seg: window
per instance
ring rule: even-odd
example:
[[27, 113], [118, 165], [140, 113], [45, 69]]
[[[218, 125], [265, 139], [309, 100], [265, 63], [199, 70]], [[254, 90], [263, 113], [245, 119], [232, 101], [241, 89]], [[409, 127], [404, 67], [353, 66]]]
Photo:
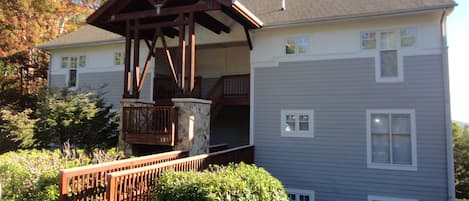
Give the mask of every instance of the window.
[[410, 199], [394, 198], [389, 197], [373, 196], [368, 196], [368, 201], [419, 201], [415, 199]]
[[122, 63], [122, 52], [115, 52], [114, 55], [114, 64], [117, 65], [121, 65]]
[[79, 66], [81, 67], [85, 67], [86, 65], [86, 56], [80, 56], [79, 59]]
[[286, 40], [285, 47], [285, 53], [288, 54], [303, 54], [307, 52], [309, 47], [309, 39], [306, 37], [298, 37], [296, 38], [291, 38]]
[[367, 110], [367, 158], [368, 168], [394, 169], [403, 170], [417, 170], [416, 153], [416, 139], [415, 116], [415, 110]]
[[62, 57], [61, 63], [61, 67], [63, 68], [67, 68], [68, 67], [69, 57]]
[[377, 32], [361, 32], [361, 48], [364, 50], [377, 50], [377, 56], [375, 67], [376, 82], [403, 82], [403, 59], [399, 52], [403, 48], [415, 47], [417, 40], [417, 30], [414, 28], [406, 28], [408, 29], [392, 30]]
[[315, 199], [314, 191], [307, 190], [291, 189], [286, 189], [288, 197], [290, 201], [314, 201]]
[[314, 111], [312, 110], [281, 110], [281, 136], [300, 137], [314, 137], [313, 129], [313, 125]]

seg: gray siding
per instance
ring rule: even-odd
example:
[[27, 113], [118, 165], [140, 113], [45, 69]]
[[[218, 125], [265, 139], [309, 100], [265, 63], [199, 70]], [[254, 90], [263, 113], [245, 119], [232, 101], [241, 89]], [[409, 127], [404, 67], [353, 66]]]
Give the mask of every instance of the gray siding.
[[56, 88], [61, 88], [65, 87], [65, 75], [51, 75], [49, 79], [50, 79], [50, 84], [51, 86], [49, 87]]
[[[441, 71], [441, 55], [404, 57], [404, 82], [400, 83], [379, 84], [375, 82], [373, 58], [283, 63], [279, 67], [255, 69], [254, 141], [256, 148], [256, 164], [265, 168], [282, 181], [287, 188], [308, 189], [316, 191], [316, 201], [338, 201], [349, 200], [366, 201], [368, 195], [372, 195], [418, 199], [420, 201], [440, 201], [447, 200], [447, 182], [443, 90]], [[410, 171], [371, 169], [367, 168], [366, 133], [366, 109], [416, 109], [417, 145], [417, 161], [418, 171]], [[296, 138], [280, 137], [280, 109], [314, 109], [314, 138]]]
[[118, 109], [120, 106], [120, 100], [122, 99], [123, 89], [123, 71], [117, 71], [115, 72], [89, 73], [80, 73], [78, 77], [79, 81], [78, 82], [80, 88], [87, 89], [95, 90], [101, 88], [99, 87], [106, 86], [100, 91], [105, 92], [104, 97], [105, 101], [109, 104], [113, 104], [113, 108]]

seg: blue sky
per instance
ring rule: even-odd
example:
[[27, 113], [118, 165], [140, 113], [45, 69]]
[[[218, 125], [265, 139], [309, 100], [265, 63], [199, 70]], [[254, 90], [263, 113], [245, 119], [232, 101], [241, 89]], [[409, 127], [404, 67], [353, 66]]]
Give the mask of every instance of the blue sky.
[[452, 119], [469, 123], [469, 0], [456, 0], [458, 5], [454, 10], [452, 14], [448, 17], [447, 24], [448, 37], [449, 55], [450, 85], [451, 99], [451, 105]]

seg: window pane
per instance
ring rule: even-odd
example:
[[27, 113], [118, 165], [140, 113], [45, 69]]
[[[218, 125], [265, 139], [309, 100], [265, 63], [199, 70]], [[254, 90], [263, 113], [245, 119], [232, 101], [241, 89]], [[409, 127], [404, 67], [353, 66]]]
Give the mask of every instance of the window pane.
[[71, 57], [70, 60], [70, 68], [72, 69], [76, 69], [77, 67], [77, 57]]
[[401, 30], [401, 47], [411, 47], [415, 45], [416, 43], [417, 34], [417, 30], [413, 28], [409, 29], [405, 29]]
[[362, 49], [375, 49], [376, 47], [376, 33], [374, 32], [365, 32], [367, 33], [362, 33], [361, 37], [362, 45], [361, 43]]
[[410, 135], [411, 131], [410, 120], [410, 115], [408, 114], [393, 114], [392, 117], [392, 133], [395, 134], [406, 134]]
[[286, 115], [286, 126], [285, 131], [289, 132], [294, 131], [296, 131], [296, 116], [294, 115]]
[[390, 158], [389, 139], [389, 135], [387, 134], [372, 134], [372, 162], [377, 163], [390, 163]]
[[309, 196], [304, 195], [300, 195], [300, 201], [309, 201]]
[[290, 199], [290, 201], [298, 201], [296, 199], [296, 195], [294, 194], [288, 194], [288, 195]]
[[114, 59], [114, 64], [116, 65], [120, 65], [122, 60], [122, 53], [120, 52], [115, 52]]
[[80, 56], [79, 59], [79, 63], [80, 67], [85, 67], [86, 65], [86, 56]]
[[68, 63], [69, 59], [68, 57], [62, 57], [61, 67], [63, 68], [67, 68], [68, 67]]
[[300, 115], [299, 118], [300, 118], [299, 123], [299, 130], [302, 131], [308, 131], [309, 129], [309, 115]]
[[376, 134], [388, 134], [389, 132], [389, 115], [387, 114], [375, 114], [371, 115], [371, 133]]
[[295, 40], [286, 40], [286, 54], [294, 54], [295, 52], [296, 47], [295, 42]]
[[381, 49], [396, 49], [397, 47], [397, 34], [394, 32], [382, 32], [381, 35]]
[[77, 71], [76, 69], [70, 69], [70, 73], [69, 77], [70, 75], [69, 83], [69, 87], [76, 87], [76, 83]]
[[296, 44], [298, 47], [298, 53], [305, 53], [309, 45], [309, 43], [307, 39], [308, 38], [303, 37], [301, 38], [296, 39]]
[[382, 51], [380, 52], [381, 66], [381, 77], [397, 77], [398, 75], [397, 53], [397, 51], [395, 50], [390, 50], [388, 51]]
[[393, 163], [396, 164], [407, 164], [407, 165], [411, 164], [411, 139], [410, 135], [393, 135], [393, 145], [392, 149], [393, 153]]

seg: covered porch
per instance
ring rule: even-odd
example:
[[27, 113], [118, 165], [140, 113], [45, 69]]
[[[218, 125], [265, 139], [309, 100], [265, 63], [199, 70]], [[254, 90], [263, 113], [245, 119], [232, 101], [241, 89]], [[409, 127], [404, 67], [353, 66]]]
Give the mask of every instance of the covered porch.
[[[110, 0], [88, 18], [88, 23], [126, 37], [125, 47], [123, 99], [121, 107], [121, 119], [122, 139], [127, 143], [133, 145], [160, 145], [163, 149], [172, 150], [178, 143], [178, 133], [187, 128], [180, 128], [179, 123], [181, 114], [180, 108], [174, 104], [173, 98], [191, 98], [209, 100], [210, 104], [209, 120], [215, 119], [225, 106], [242, 106], [249, 107], [250, 78], [249, 73], [249, 49], [252, 49], [250, 34], [250, 29], [259, 29], [263, 23], [240, 3], [236, 1], [226, 0], [189, 0], [185, 1], [169, 0], [143, 0], [139, 1], [125, 0]], [[151, 85], [151, 101], [141, 99], [141, 94], [146, 82]], [[230, 59], [220, 60], [220, 48], [235, 54], [225, 53]], [[238, 55], [248, 55], [240, 60]], [[225, 68], [224, 72], [216, 69], [221, 67]], [[232, 63], [241, 65], [233, 67]]]

